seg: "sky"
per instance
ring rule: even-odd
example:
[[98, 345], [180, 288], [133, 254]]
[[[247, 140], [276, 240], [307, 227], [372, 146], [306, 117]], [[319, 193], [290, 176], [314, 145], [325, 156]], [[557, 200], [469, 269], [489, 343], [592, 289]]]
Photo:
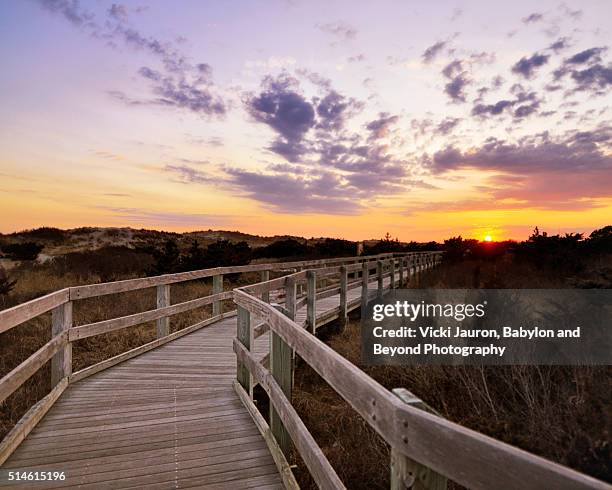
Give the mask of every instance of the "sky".
[[438, 240], [452, 236], [525, 239], [535, 226], [553, 233], [586, 232], [612, 223], [612, 28], [612, 2], [605, 0], [572, 2], [546, 1], [304, 1], [140, 1], [116, 3], [99, 0], [0, 1], [0, 233], [37, 227], [122, 226], [180, 231], [223, 229], [266, 235], [332, 236], [356, 240], [392, 235], [402, 240]]

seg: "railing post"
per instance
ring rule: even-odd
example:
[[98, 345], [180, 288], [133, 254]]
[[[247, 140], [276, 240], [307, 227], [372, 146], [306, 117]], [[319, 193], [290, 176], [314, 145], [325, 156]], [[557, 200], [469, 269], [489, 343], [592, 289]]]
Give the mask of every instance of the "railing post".
[[[391, 449], [391, 490], [403, 490], [407, 489], [420, 490], [445, 490], [447, 487], [447, 478], [435, 472], [431, 469], [409, 458], [393, 447]], [[391, 390], [396, 396], [406, 403], [419, 409], [438, 415], [438, 413], [409, 391], [403, 388], [399, 388]]]
[[[260, 282], [265, 282], [269, 281], [270, 275], [270, 271], [268, 270], [262, 270], [261, 273], [260, 278]], [[267, 303], [271, 302], [270, 301], [270, 292], [265, 290], [262, 294], [262, 300]]]
[[[54, 387], [62, 378], [72, 375], [72, 344], [67, 338], [65, 346], [54, 355], [52, 359], [51, 370], [51, 386]], [[72, 319], [73, 305], [71, 301], [52, 309], [52, 338], [64, 332], [66, 332], [72, 327]]]
[[[157, 289], [157, 309], [162, 308], [170, 306], [170, 285], [166, 284], [162, 285], [158, 285], [156, 289]], [[157, 339], [161, 338], [169, 335], [170, 331], [170, 321], [169, 317], [162, 317], [157, 320], [156, 325]]]
[[404, 256], [403, 256], [399, 258], [399, 288], [403, 288], [404, 286]]
[[[250, 312], [246, 309], [240, 306], [237, 306], [237, 338], [248, 351], [250, 351], [253, 339], [253, 335], [250, 318]], [[246, 365], [245, 365], [238, 361], [237, 364], [237, 379], [240, 384], [252, 398], [252, 391], [253, 385], [252, 380], [252, 376]]]
[[348, 307], [347, 302], [348, 280], [348, 276], [346, 266], [341, 266], [340, 271], [340, 308], [339, 317], [341, 330], [345, 329], [348, 322]]
[[[213, 276], [213, 289], [212, 293], [214, 294], [223, 293], [223, 277], [222, 273], [217, 275]], [[223, 306], [222, 301], [214, 301], [213, 304], [213, 308], [212, 315], [215, 316], [220, 315], [223, 311]]]
[[395, 258], [391, 258], [390, 263], [390, 289], [394, 289], [395, 287]]
[[286, 286], [285, 307], [287, 312], [287, 316], [292, 320], [295, 320], [296, 308], [297, 293], [297, 289], [295, 280], [291, 277], [287, 277]]
[[383, 294], [383, 262], [379, 260], [377, 262], [377, 295], [380, 299], [381, 298]]
[[[270, 372], [281, 388], [287, 399], [291, 402], [292, 396], [293, 374], [293, 352], [289, 345], [285, 343], [279, 335], [272, 331], [271, 339], [270, 358]], [[270, 405], [270, 428], [272, 433], [283, 453], [288, 456], [291, 446], [291, 439], [272, 403]], [[293, 320], [295, 319], [296, 292], [296, 286], [295, 281], [291, 278], [287, 278], [286, 289], [286, 308], [288, 317]]]
[[310, 333], [314, 334], [316, 330], [316, 272], [312, 270], [308, 270], [306, 274], [307, 282], [307, 328]]
[[362, 282], [361, 289], [361, 315], [364, 317], [368, 301], [368, 294], [369, 272], [369, 264], [366, 259], [362, 264]]

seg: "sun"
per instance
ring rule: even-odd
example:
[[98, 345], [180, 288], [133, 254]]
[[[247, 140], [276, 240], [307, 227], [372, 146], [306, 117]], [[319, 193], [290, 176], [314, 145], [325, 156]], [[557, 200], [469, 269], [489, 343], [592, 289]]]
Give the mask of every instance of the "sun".
[[492, 239], [491, 235], [485, 235], [484, 237], [484, 241], [487, 242], [491, 242], [492, 240]]

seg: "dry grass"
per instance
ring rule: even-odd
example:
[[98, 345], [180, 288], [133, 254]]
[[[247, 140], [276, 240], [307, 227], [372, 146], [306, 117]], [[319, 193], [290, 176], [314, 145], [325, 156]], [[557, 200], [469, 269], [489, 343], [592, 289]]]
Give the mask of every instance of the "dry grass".
[[[612, 470], [609, 440], [612, 429], [612, 371], [610, 367], [530, 366], [479, 367], [423, 366], [361, 366], [360, 323], [354, 319], [344, 333], [331, 335], [326, 341], [337, 352], [358, 366], [388, 389], [406, 387], [452, 421], [607, 481], [612, 480]], [[296, 370], [293, 404], [345, 484], [352, 489], [389, 488], [389, 448], [355, 411], [307, 365], [302, 362]], [[476, 280], [481, 287], [557, 287], [566, 279], [545, 277], [530, 266], [502, 263], [480, 263], [447, 265], [424, 277], [422, 287], [472, 287]], [[302, 488], [316, 488], [301, 460], [294, 454], [297, 478]]]

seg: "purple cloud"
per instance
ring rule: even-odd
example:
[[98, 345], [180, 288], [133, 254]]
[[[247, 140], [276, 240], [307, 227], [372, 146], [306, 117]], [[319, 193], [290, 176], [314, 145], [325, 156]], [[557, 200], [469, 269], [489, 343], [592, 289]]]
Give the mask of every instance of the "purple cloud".
[[528, 58], [526, 57], [521, 58], [512, 68], [512, 72], [516, 74], [520, 75], [527, 79], [529, 79], [533, 77], [537, 69], [547, 63], [550, 56], [537, 53]]
[[438, 55], [447, 45], [449, 41], [438, 41], [432, 45], [425, 49], [425, 50], [422, 54], [423, 63], [427, 64], [431, 63]]

